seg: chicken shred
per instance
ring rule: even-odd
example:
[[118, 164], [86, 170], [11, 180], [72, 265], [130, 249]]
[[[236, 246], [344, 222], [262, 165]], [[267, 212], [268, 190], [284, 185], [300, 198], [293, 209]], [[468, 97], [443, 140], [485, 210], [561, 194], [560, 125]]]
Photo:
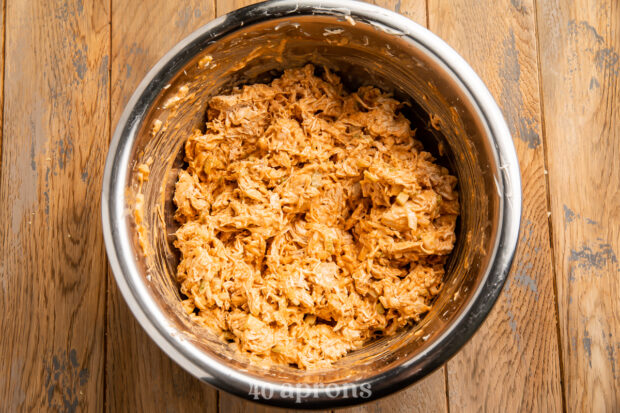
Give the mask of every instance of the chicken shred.
[[196, 130], [185, 143], [186, 168], [180, 172], [174, 195], [178, 224], [175, 243], [182, 257], [176, 273], [184, 299], [183, 306], [192, 319], [211, 330], [254, 361], [313, 369], [326, 367], [376, 337], [393, 334], [399, 329], [421, 320], [441, 288], [445, 262], [455, 243], [455, 225], [459, 210], [457, 180], [428, 153], [416, 139], [409, 121], [399, 112], [403, 104], [375, 87], [362, 87], [354, 93], [346, 93], [338, 76], [324, 68], [319, 76], [312, 64], [288, 70], [269, 84], [255, 84], [233, 89], [230, 94], [212, 97], [208, 103], [206, 133]]

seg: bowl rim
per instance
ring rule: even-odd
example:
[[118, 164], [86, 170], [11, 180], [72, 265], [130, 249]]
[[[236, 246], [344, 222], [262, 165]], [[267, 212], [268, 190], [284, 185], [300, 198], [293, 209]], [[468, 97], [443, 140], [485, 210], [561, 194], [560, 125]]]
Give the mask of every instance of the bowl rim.
[[[509, 272], [517, 245], [522, 203], [520, 171], [511, 135], [501, 111], [486, 86], [464, 59], [446, 43], [424, 27], [394, 12], [373, 5], [352, 0], [313, 1], [309, 0], [272, 0], [242, 8], [215, 19], [198, 29], [178, 43], [153, 66], [133, 93], [118, 121], [109, 149], [104, 170], [101, 200], [103, 232], [109, 263], [123, 297], [137, 320], [150, 337], [173, 360], [192, 375], [216, 387], [246, 399], [275, 406], [300, 409], [348, 406], [375, 400], [402, 389], [429, 374], [449, 360], [471, 337], [485, 319], [498, 298]], [[345, 17], [367, 22], [395, 32], [413, 42], [432, 58], [436, 59], [469, 97], [481, 120], [485, 125], [498, 167], [499, 219], [495, 246], [481, 282], [467, 305], [448, 328], [418, 354], [395, 368], [362, 380], [309, 389], [303, 386], [291, 386], [246, 374], [207, 356], [183, 337], [168, 321], [148, 292], [135, 264], [126, 225], [125, 188], [131, 150], [143, 117], [154, 99], [175, 73], [195, 55], [192, 51], [199, 45], [205, 45], [248, 25], [284, 17], [311, 15]], [[371, 394], [367, 398], [335, 396], [365, 386], [370, 386]], [[251, 389], [260, 389], [274, 397], [255, 399]]]

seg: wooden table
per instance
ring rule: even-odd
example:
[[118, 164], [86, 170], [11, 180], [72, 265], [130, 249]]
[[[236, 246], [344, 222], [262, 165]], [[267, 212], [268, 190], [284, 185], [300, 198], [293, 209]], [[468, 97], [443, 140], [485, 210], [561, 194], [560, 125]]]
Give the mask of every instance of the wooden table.
[[[110, 135], [129, 96], [148, 69], [176, 42], [213, 18], [245, 4], [241, 1], [171, 0], [4, 0], [2, 26], [2, 122], [0, 191], [0, 412], [30, 411], [193, 412], [267, 411], [211, 388], [182, 371], [146, 336], [125, 305], [107, 266], [100, 220], [100, 192], [103, 167]], [[464, 56], [485, 81], [501, 107], [510, 126], [520, 160], [524, 200], [520, 241], [513, 269], [499, 301], [477, 334], [449, 363], [423, 381], [394, 396], [349, 411], [477, 412], [482, 411], [620, 411], [620, 55], [620, 6], [618, 1], [505, 0], [497, 1], [461, 0], [384, 0], [380, 5], [397, 11], [431, 29]]]

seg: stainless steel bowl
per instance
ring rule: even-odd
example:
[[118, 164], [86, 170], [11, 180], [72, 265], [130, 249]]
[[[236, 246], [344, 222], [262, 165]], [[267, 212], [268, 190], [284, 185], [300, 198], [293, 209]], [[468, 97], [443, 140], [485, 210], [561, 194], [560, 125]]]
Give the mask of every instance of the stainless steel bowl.
[[[497, 299], [506, 278], [516, 248], [521, 208], [521, 190], [518, 164], [511, 138], [502, 114], [482, 81], [459, 55], [431, 32], [402, 16], [368, 4], [352, 1], [302, 1], [278, 0], [244, 8], [210, 22], [179, 43], [154, 66], [132, 96], [116, 128], [107, 159], [102, 192], [102, 215], [107, 254], [119, 287], [132, 312], [153, 340], [176, 362], [199, 379], [239, 396], [278, 406], [299, 407], [334, 407], [364, 402], [390, 394], [422, 378], [446, 362], [473, 335]], [[204, 122], [205, 103], [209, 97], [239, 84], [267, 80], [283, 70], [309, 62], [327, 66], [337, 71], [351, 89], [367, 83], [390, 91], [413, 104], [407, 115], [419, 125], [417, 137], [458, 177], [462, 203], [455, 250], [450, 258], [444, 287], [428, 315], [417, 325], [394, 336], [380, 339], [348, 355], [328, 370], [306, 372], [287, 367], [262, 368], [251, 364], [207, 331], [194, 326], [181, 308], [178, 289], [172, 278], [179, 258], [171, 245], [176, 225], [172, 218], [172, 192], [182, 160], [182, 146], [189, 133]], [[136, 165], [152, 157], [151, 177], [143, 186], [148, 256], [141, 255], [132, 212], [138, 187]], [[180, 91], [182, 96], [175, 110], [165, 104]], [[153, 121], [162, 120], [163, 127], [153, 134]], [[207, 65], [204, 56], [213, 56], [213, 61]]]

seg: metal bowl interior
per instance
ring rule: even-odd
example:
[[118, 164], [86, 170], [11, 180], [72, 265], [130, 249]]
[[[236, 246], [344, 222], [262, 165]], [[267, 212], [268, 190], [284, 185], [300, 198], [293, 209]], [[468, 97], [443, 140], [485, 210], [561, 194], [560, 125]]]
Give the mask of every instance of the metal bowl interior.
[[[135, 93], [117, 127], [106, 166], [103, 195], [103, 215], [107, 250], [120, 290], [145, 330], [173, 359], [197, 377], [225, 390], [247, 398], [253, 385], [268, 389], [269, 403], [283, 406], [294, 405], [298, 395], [288, 398], [279, 391], [289, 385], [321, 383], [335, 395], [337, 389], [355, 389], [364, 384], [371, 386], [372, 399], [391, 393], [431, 372], [455, 353], [474, 332], [494, 304], [503, 284], [515, 249], [520, 213], [520, 186], [518, 166], [506, 124], [484, 85], [459, 56], [431, 33], [402, 17], [370, 5], [340, 2], [318, 8], [313, 3], [278, 1], [243, 9], [212, 22], [182, 42], [156, 65]], [[180, 294], [174, 279], [179, 256], [172, 245], [176, 228], [172, 196], [179, 169], [183, 166], [183, 145], [192, 130], [203, 127], [208, 97], [230, 90], [235, 85], [267, 81], [286, 69], [310, 63], [336, 71], [351, 91], [362, 85], [375, 85], [412, 104], [406, 113], [417, 129], [417, 136], [431, 153], [458, 178], [461, 203], [456, 246], [450, 258], [443, 287], [432, 308], [420, 323], [395, 335], [379, 339], [346, 356], [328, 370], [304, 371], [284, 366], [261, 367], [252, 364], [209, 332], [193, 324], [180, 306]], [[149, 255], [142, 255], [132, 213], [138, 188], [137, 165], [153, 158], [149, 180], [142, 186]], [[353, 392], [339, 392], [338, 398], [316, 389], [306, 399], [314, 407], [350, 404], [369, 400], [352, 397]], [[177, 105], [165, 104], [175, 96], [181, 97]], [[154, 121], [162, 121], [162, 127], [154, 133]], [[214, 58], [208, 65], [204, 56]]]

